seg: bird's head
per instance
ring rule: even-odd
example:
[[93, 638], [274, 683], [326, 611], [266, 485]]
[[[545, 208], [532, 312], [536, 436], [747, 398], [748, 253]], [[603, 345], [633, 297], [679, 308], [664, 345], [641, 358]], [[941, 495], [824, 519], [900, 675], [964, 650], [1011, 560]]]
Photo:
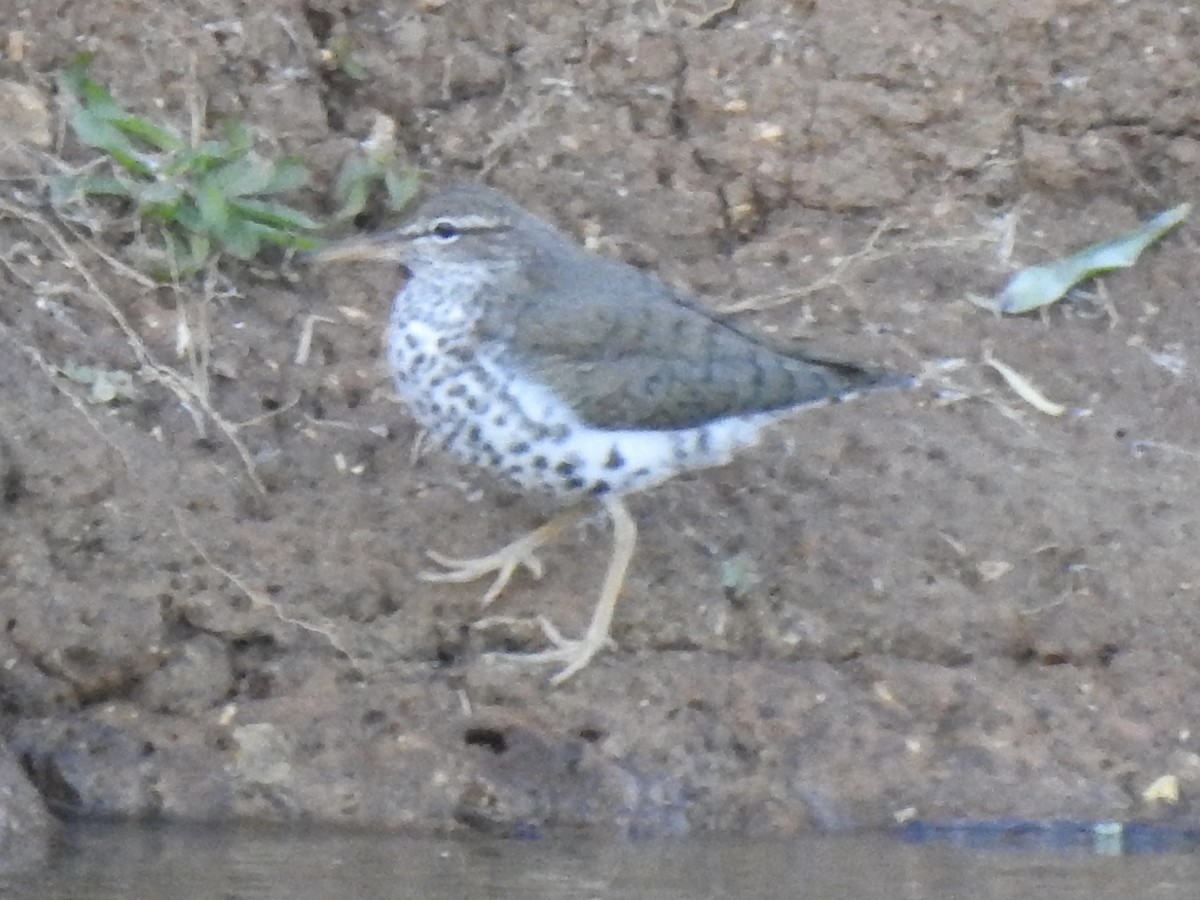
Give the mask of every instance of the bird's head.
[[463, 184], [438, 191], [420, 204], [399, 227], [376, 235], [364, 235], [335, 243], [312, 254], [311, 260], [319, 264], [378, 260], [395, 262], [406, 267], [416, 278], [428, 273], [443, 274], [452, 269], [477, 268], [483, 276], [495, 276], [518, 269], [535, 253], [539, 242], [558, 238], [557, 233], [496, 192], [479, 184]]

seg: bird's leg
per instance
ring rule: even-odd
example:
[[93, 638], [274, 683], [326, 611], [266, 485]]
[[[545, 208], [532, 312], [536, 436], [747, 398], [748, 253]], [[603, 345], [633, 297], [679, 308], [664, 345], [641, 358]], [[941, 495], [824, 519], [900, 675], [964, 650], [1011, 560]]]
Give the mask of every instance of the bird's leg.
[[532, 654], [512, 654], [515, 658], [527, 662], [554, 662], [566, 665], [552, 677], [552, 683], [560, 684], [585, 667], [610, 641], [610, 629], [616, 606], [635, 547], [637, 534], [636, 523], [619, 497], [606, 497], [603, 502], [614, 525], [613, 550], [599, 597], [586, 632], [581, 639], [566, 639], [544, 615], [539, 620], [546, 637], [554, 644], [554, 648]]
[[495, 552], [478, 558], [453, 558], [431, 551], [426, 552], [432, 560], [447, 570], [442, 572], [421, 572], [418, 577], [426, 581], [464, 583], [495, 573], [493, 582], [482, 598], [481, 605], [486, 607], [497, 598], [517, 569], [524, 565], [536, 579], [544, 573], [542, 564], [535, 554], [538, 549], [554, 540], [583, 516], [588, 507], [582, 504], [560, 514], [546, 523]]

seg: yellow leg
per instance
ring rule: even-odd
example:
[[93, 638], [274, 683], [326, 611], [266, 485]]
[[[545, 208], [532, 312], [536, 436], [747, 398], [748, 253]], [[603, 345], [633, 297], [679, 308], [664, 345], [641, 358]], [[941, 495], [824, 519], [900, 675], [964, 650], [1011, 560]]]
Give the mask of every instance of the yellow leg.
[[453, 558], [431, 551], [426, 552], [432, 560], [447, 570], [442, 572], [421, 572], [418, 577], [426, 581], [464, 583], [495, 573], [495, 579], [482, 598], [481, 605], [485, 607], [497, 598], [517, 569], [524, 565], [537, 580], [544, 573], [542, 564], [535, 554], [543, 546], [553, 541], [585, 514], [586, 507], [581, 505], [564, 512], [538, 528], [491, 554], [476, 558]]
[[[529, 654], [507, 654], [511, 658], [524, 662], [564, 664], [564, 668], [553, 676], [552, 683], [560, 684], [585, 667], [610, 641], [610, 629], [616, 606], [635, 549], [637, 533], [636, 524], [619, 497], [607, 497], [602, 501], [614, 525], [613, 550], [600, 593], [586, 632], [580, 639], [565, 638], [545, 616], [538, 617], [542, 628], [553, 648]], [[539, 579], [544, 569], [534, 552], [554, 540], [584, 515], [587, 507], [582, 505], [566, 511], [545, 524], [494, 553], [482, 557], [457, 559], [429, 551], [430, 558], [447, 569], [443, 572], [423, 572], [418, 576], [426, 581], [459, 583], [471, 581], [495, 573], [495, 578], [481, 601], [484, 607], [495, 600], [518, 568], [523, 566]]]
[[540, 616], [540, 623], [547, 638], [554, 644], [554, 648], [536, 653], [514, 655], [523, 661], [564, 663], [564, 667], [552, 677], [552, 683], [560, 684], [585, 667], [610, 641], [610, 629], [616, 606], [635, 549], [637, 533], [636, 523], [618, 496], [604, 499], [604, 504], [613, 522], [614, 530], [613, 552], [604, 578], [603, 585], [590, 622], [582, 638], [575, 640], [565, 638], [547, 618]]

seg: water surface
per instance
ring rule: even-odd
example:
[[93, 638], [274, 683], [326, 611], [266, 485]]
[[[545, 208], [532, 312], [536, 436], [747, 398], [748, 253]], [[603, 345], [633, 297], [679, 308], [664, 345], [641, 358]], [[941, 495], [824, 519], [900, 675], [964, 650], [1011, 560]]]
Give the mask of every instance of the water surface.
[[478, 839], [411, 838], [347, 832], [305, 832], [240, 828], [211, 829], [91, 826], [74, 829], [50, 866], [40, 872], [0, 877], [0, 895], [16, 898], [147, 898], [248, 900], [326, 898], [417, 898], [436, 900], [643, 898], [649, 900], [856, 898], [888, 900], [1028, 900], [1106, 900], [1195, 898], [1200, 880], [1200, 854], [1107, 856], [1080, 851], [979, 850], [940, 844], [913, 845], [885, 835], [818, 837], [792, 841], [693, 840], [643, 843], [561, 838], [525, 842]]

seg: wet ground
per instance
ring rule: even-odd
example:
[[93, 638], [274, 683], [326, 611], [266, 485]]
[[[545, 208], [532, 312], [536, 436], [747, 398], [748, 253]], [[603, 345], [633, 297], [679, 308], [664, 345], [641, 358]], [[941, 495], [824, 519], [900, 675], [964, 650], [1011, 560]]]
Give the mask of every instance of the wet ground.
[[[1198, 193], [1200, 39], [1193, 9], [1169, 3], [1029, 2], [1008, 5], [802, 2], [458, 4], [93, 1], [0, 6], [1, 78], [30, 86], [54, 113], [53, 74], [82, 49], [125, 105], [187, 128], [191, 109], [247, 122], [265, 153], [298, 152], [315, 172], [302, 206], [327, 215], [329, 182], [380, 111], [394, 119], [410, 163], [444, 177], [483, 178], [602, 252], [651, 268], [757, 331], [923, 375], [920, 388], [799, 415], [724, 469], [682, 477], [631, 501], [642, 538], [613, 631], [618, 648], [557, 689], [542, 671], [500, 662], [489, 651], [537, 648], [539, 612], [570, 632], [584, 627], [609, 551], [603, 522], [583, 526], [545, 555], [546, 577], [516, 580], [486, 627], [474, 627], [480, 588], [419, 582], [426, 547], [467, 554], [494, 548], [552, 511], [435, 454], [413, 455], [416, 429], [391, 394], [379, 351], [394, 271], [313, 273], [294, 263], [233, 267], [206, 285], [158, 288], [126, 269], [129, 227], [119, 221], [63, 222], [45, 203], [46, 176], [91, 157], [71, 139], [6, 145], [0, 215], [0, 580], [2, 732], [44, 796], [62, 813], [210, 821], [273, 820], [516, 831], [595, 825], [624, 834], [775, 834], [969, 816], [1190, 820], [1200, 773], [1198, 482], [1196, 243], [1190, 223], [1082, 297], [1039, 316], [997, 319], [967, 300], [996, 290], [1010, 272], [1108, 237]], [[981, 360], [989, 350], [1070, 410], [1054, 419], [1025, 404]], [[96, 403], [70, 365], [133, 375], [134, 397]], [[348, 47], [365, 80], [338, 65]], [[307, 327], [312, 353], [295, 362]]]

